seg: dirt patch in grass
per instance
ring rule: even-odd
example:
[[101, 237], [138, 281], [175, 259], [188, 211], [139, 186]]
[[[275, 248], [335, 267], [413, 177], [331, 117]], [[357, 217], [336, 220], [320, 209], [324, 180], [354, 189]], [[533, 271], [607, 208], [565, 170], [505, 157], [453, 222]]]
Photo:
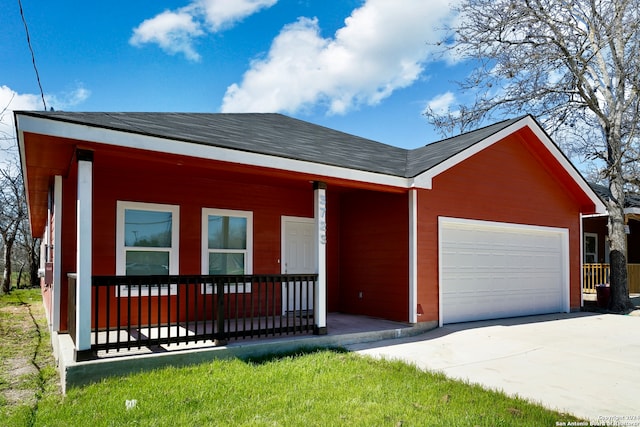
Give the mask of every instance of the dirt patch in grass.
[[7, 384], [7, 388], [3, 389], [2, 394], [7, 406], [20, 405], [27, 405], [32, 406], [35, 402], [35, 391], [32, 384], [38, 375], [38, 370], [31, 362], [31, 360], [25, 357], [15, 357], [4, 361], [2, 369], [4, 375], [6, 372]]
[[50, 337], [38, 288], [29, 290], [14, 290], [11, 294], [0, 297], [0, 369], [0, 419], [8, 425], [31, 425], [35, 419], [39, 401], [47, 389], [56, 390], [58, 380], [50, 345]]

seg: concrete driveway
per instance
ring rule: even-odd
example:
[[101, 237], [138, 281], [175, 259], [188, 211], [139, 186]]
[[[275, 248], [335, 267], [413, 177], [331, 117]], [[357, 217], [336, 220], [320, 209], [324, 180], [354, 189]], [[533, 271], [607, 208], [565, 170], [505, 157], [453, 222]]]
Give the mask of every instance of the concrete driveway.
[[640, 426], [640, 317], [589, 313], [572, 313], [547, 315], [448, 325], [415, 337], [349, 346], [349, 349], [363, 354], [389, 359], [401, 359], [427, 370], [441, 371], [450, 377], [477, 383], [487, 388], [501, 390], [510, 395], [517, 395], [561, 412], [571, 413], [581, 418], [601, 422], [621, 421], [619, 425]]

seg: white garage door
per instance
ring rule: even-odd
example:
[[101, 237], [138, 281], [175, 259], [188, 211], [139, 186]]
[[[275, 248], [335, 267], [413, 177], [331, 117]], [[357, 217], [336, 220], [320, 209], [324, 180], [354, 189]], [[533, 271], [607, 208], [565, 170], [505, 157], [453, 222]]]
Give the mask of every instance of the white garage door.
[[440, 218], [439, 224], [440, 252], [440, 324], [568, 311], [568, 230], [562, 229], [447, 218]]

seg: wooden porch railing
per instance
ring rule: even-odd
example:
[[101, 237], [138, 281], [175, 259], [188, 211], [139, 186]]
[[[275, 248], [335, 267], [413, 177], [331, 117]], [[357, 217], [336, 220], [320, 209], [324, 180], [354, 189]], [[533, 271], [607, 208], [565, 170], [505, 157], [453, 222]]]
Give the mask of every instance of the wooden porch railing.
[[[589, 264], [583, 264], [583, 293], [596, 293], [596, 285], [600, 284], [609, 283], [610, 271], [610, 265], [601, 263], [593, 263]], [[640, 293], [640, 264], [628, 264], [627, 266], [629, 293]]]
[[628, 273], [628, 277], [629, 293], [640, 293], [640, 264], [627, 264]]
[[173, 276], [93, 276], [92, 281], [92, 350], [117, 350], [147, 347], [176, 343], [195, 343], [209, 341], [216, 345], [225, 343], [229, 340], [293, 334], [305, 334], [314, 331], [315, 321], [313, 310], [318, 275], [177, 275]]

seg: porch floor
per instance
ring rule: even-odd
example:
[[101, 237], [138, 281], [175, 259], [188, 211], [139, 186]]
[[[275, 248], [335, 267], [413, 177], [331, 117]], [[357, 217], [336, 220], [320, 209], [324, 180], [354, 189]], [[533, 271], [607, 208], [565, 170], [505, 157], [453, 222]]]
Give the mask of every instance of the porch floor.
[[[63, 388], [91, 383], [110, 376], [121, 375], [173, 365], [185, 365], [205, 362], [216, 358], [249, 357], [316, 347], [338, 347], [358, 343], [362, 343], [416, 335], [437, 327], [437, 322], [429, 322], [410, 324], [369, 317], [339, 313], [328, 313], [327, 318], [327, 335], [286, 335], [233, 339], [225, 346], [215, 346], [211, 340], [188, 343], [165, 344], [158, 346], [126, 349], [122, 350], [99, 351], [96, 359], [78, 362], [74, 361], [74, 352], [73, 343], [68, 334], [52, 334], [54, 350], [58, 363]], [[145, 333], [144, 327], [139, 333]], [[185, 329], [184, 334], [190, 333]]]

